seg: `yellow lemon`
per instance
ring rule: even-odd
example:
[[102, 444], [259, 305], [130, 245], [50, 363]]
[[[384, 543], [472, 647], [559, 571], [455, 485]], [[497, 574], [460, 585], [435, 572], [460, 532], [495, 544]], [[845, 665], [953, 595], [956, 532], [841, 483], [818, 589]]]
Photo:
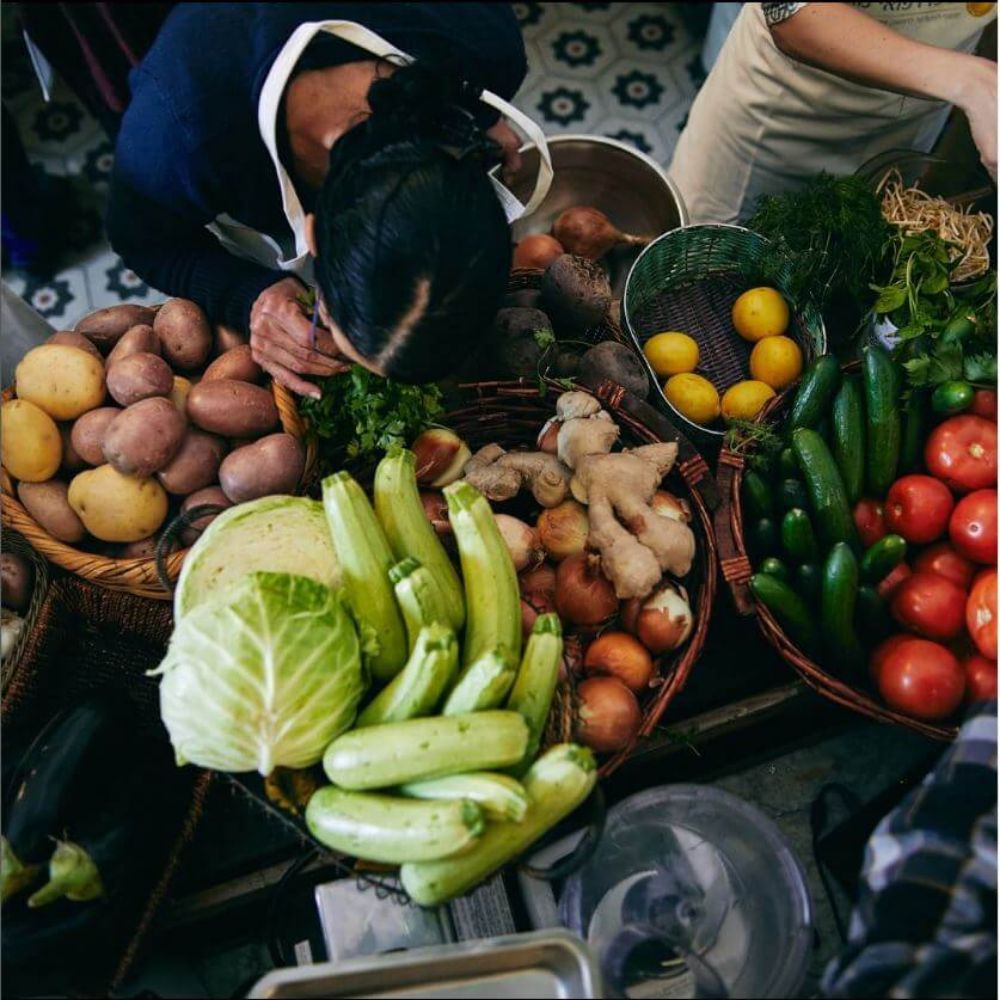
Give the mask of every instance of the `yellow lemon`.
[[689, 373], [680, 373], [669, 378], [664, 387], [664, 393], [669, 402], [684, 416], [696, 424], [708, 425], [718, 417], [720, 409], [718, 392], [710, 382], [701, 376]]
[[794, 382], [801, 375], [803, 364], [802, 352], [796, 341], [784, 336], [766, 337], [755, 345], [750, 355], [750, 370], [753, 378], [765, 383], [775, 389], [780, 390]]
[[644, 346], [644, 353], [655, 373], [661, 377], [669, 376], [693, 371], [698, 365], [700, 353], [697, 342], [685, 333], [671, 331], [657, 334], [650, 338]]
[[721, 405], [721, 413], [727, 420], [734, 419], [753, 420], [768, 400], [775, 396], [775, 391], [768, 385], [761, 381], [753, 380], [745, 380], [734, 384], [727, 389], [722, 398]]
[[789, 321], [789, 308], [782, 296], [775, 289], [767, 287], [757, 287], [744, 292], [734, 303], [731, 316], [733, 324], [740, 336], [749, 341], [755, 342], [767, 337], [784, 334], [787, 329]]

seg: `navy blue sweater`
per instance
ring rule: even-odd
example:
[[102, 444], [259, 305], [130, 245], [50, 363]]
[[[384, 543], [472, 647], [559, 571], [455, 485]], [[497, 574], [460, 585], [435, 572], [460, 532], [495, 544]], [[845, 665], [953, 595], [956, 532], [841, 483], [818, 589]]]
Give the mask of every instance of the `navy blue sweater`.
[[[110, 243], [131, 269], [154, 288], [199, 302], [212, 319], [246, 330], [251, 306], [260, 292], [284, 275], [233, 256], [203, 227], [222, 213], [285, 244], [290, 239], [274, 165], [260, 136], [257, 117], [259, 94], [274, 59], [295, 28], [303, 22], [335, 19], [359, 22], [418, 59], [455, 61], [469, 80], [510, 100], [527, 73], [524, 49], [517, 21], [509, 4], [435, 3], [182, 3], [169, 15], [149, 53], [130, 76], [132, 96], [118, 137], [107, 222]], [[334, 65], [371, 58], [370, 54], [328, 35], [309, 47], [310, 64]]]

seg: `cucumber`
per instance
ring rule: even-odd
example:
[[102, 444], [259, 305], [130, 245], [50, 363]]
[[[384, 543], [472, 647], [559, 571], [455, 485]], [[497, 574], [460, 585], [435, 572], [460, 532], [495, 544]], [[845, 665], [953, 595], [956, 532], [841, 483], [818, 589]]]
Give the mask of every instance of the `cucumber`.
[[791, 576], [787, 567], [778, 557], [769, 557], [762, 560], [759, 567], [759, 571], [779, 579], [787, 583], [791, 583]]
[[862, 350], [863, 381], [866, 406], [866, 478], [868, 493], [877, 498], [883, 498], [896, 476], [901, 443], [902, 430], [899, 406], [900, 384], [900, 371], [887, 351], [876, 345], [866, 345]]
[[413, 901], [422, 906], [437, 906], [465, 893], [483, 881], [509, 861], [520, 855], [546, 832], [571, 813], [590, 795], [597, 778], [596, 761], [588, 749], [572, 744], [561, 744], [551, 748], [532, 765], [523, 782], [529, 801], [528, 814], [521, 823], [498, 823], [489, 825], [483, 835], [470, 849], [460, 856], [443, 860], [403, 864], [400, 873], [401, 884]]
[[862, 585], [858, 591], [855, 617], [858, 630], [868, 646], [873, 646], [885, 639], [893, 630], [893, 623], [886, 603], [872, 586]]
[[882, 581], [905, 557], [907, 550], [907, 542], [897, 534], [887, 534], [867, 549], [861, 559], [860, 568], [861, 577], [867, 583], [876, 584]]
[[527, 747], [529, 729], [518, 712], [495, 710], [444, 717], [432, 717], [385, 724], [347, 732], [333, 741], [324, 753], [323, 768], [328, 778], [340, 787], [357, 790], [385, 788], [424, 779], [468, 771], [500, 769], [519, 763]]
[[537, 754], [548, 717], [557, 682], [563, 649], [562, 631], [558, 614], [549, 613], [538, 616], [529, 637], [518, 673], [506, 707], [521, 714], [528, 726], [529, 738], [524, 757], [513, 772], [518, 776], [527, 770]]
[[406, 720], [431, 714], [440, 701], [452, 680], [458, 665], [458, 643], [452, 630], [446, 625], [437, 622], [421, 629], [411, 656], [401, 672], [385, 687], [376, 696], [361, 713], [355, 723], [356, 729]]
[[499, 650], [494, 650], [477, 659], [464, 670], [456, 681], [446, 700], [441, 714], [447, 716], [498, 708], [507, 697], [516, 677], [516, 672], [509, 664], [505, 655]]
[[467, 798], [450, 801], [421, 801], [393, 796], [344, 790], [326, 785], [314, 792], [306, 808], [305, 819], [310, 833], [321, 843], [333, 850], [370, 861], [391, 864], [430, 861], [448, 857], [469, 849], [484, 832], [486, 825], [481, 807]]
[[749, 469], [744, 472], [742, 492], [744, 508], [744, 515], [749, 522], [773, 516], [774, 506], [769, 486], [764, 478], [759, 473]]
[[824, 565], [820, 609], [821, 626], [824, 649], [824, 660], [835, 669], [842, 667], [854, 670], [864, 663], [864, 652], [856, 633], [854, 621], [859, 583], [858, 561], [848, 544], [840, 542], [833, 546]]
[[480, 807], [488, 818], [499, 821], [522, 822], [528, 810], [527, 794], [521, 783], [507, 775], [485, 772], [459, 774], [403, 785], [399, 790], [402, 794], [416, 798], [444, 800], [463, 799], [474, 802]]
[[762, 518], [751, 524], [747, 539], [748, 544], [751, 555], [758, 559], [763, 558], [778, 551], [778, 532], [774, 521], [769, 518]]
[[781, 523], [781, 540], [786, 553], [798, 562], [812, 562], [817, 558], [818, 550], [815, 535], [811, 521], [807, 513], [799, 508], [794, 508], [786, 513]]
[[931, 399], [931, 406], [935, 413], [946, 415], [954, 415], [967, 409], [971, 404], [974, 393], [973, 387], [967, 382], [959, 380], [952, 380], [941, 383], [934, 389]]
[[898, 473], [913, 472], [921, 467], [926, 440], [929, 434], [929, 409], [927, 391], [922, 389], [911, 389], [908, 397], [903, 404], [901, 442], [898, 469]]
[[834, 355], [825, 354], [817, 358], [808, 365], [799, 384], [786, 424], [790, 432], [802, 427], [815, 428], [826, 412], [840, 382], [840, 367]]
[[865, 439], [863, 395], [858, 377], [845, 377], [833, 400], [831, 411], [831, 433], [830, 440], [831, 450], [842, 478], [849, 503], [853, 504], [861, 497], [864, 485], [865, 461], [864, 443]]
[[859, 543], [856, 529], [841, 476], [828, 446], [816, 431], [803, 428], [793, 432], [793, 446], [812, 501], [811, 505], [815, 523], [820, 539], [828, 546], [841, 542], [847, 542], [856, 547]]
[[818, 606], [822, 587], [822, 573], [819, 567], [814, 563], [804, 563], [796, 567], [792, 582], [793, 587], [809, 602]]
[[778, 579], [763, 573], [757, 573], [750, 578], [750, 587], [754, 597], [772, 612], [789, 636], [801, 647], [807, 651], [816, 648], [817, 632], [812, 613], [803, 599], [789, 585]]
[[785, 511], [795, 508], [806, 508], [809, 504], [809, 499], [805, 486], [799, 478], [789, 478], [782, 481], [778, 487], [778, 503], [780, 510]]
[[781, 479], [798, 479], [800, 474], [797, 460], [794, 451], [791, 447], [786, 446], [779, 451], [778, 462], [778, 477]]

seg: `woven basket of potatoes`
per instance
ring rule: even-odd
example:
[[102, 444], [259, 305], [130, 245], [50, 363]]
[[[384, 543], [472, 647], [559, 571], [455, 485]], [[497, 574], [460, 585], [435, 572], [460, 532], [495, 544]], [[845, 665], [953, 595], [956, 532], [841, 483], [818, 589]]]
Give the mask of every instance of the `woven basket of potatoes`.
[[[261, 496], [297, 492], [308, 478], [314, 460], [293, 395], [277, 384], [267, 385], [244, 337], [224, 326], [213, 327], [196, 303], [173, 298], [157, 307], [124, 304], [92, 312], [71, 331], [59, 331], [24, 356], [16, 368], [14, 385], [4, 391], [2, 411], [3, 520], [51, 562], [102, 587], [165, 600], [170, 596], [157, 573], [155, 552], [162, 530], [176, 514], [204, 505], [229, 506]], [[165, 577], [176, 581], [187, 549], [176, 548], [164, 560]], [[211, 519], [208, 515], [185, 529], [178, 544], [190, 545]]]

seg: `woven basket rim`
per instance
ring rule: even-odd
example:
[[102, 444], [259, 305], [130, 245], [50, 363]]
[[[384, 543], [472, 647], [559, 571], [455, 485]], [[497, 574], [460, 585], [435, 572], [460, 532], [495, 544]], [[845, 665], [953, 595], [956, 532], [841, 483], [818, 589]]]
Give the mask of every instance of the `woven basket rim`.
[[[929, 723], [902, 714], [877, 701], [872, 695], [836, 677], [803, 652], [789, 637], [769, 610], [754, 599], [753, 608], [759, 626], [766, 640], [809, 686], [823, 696], [847, 708], [881, 722], [899, 725], [933, 739], [945, 741], [955, 738], [959, 726]], [[726, 460], [733, 468], [729, 515], [733, 538], [740, 556], [749, 561], [743, 530], [742, 495], [743, 459], [730, 451]], [[767, 402], [756, 418], [756, 423], [764, 423], [791, 404], [798, 382]], [[853, 374], [861, 369], [860, 361], [855, 360], [841, 366], [842, 373]]]

